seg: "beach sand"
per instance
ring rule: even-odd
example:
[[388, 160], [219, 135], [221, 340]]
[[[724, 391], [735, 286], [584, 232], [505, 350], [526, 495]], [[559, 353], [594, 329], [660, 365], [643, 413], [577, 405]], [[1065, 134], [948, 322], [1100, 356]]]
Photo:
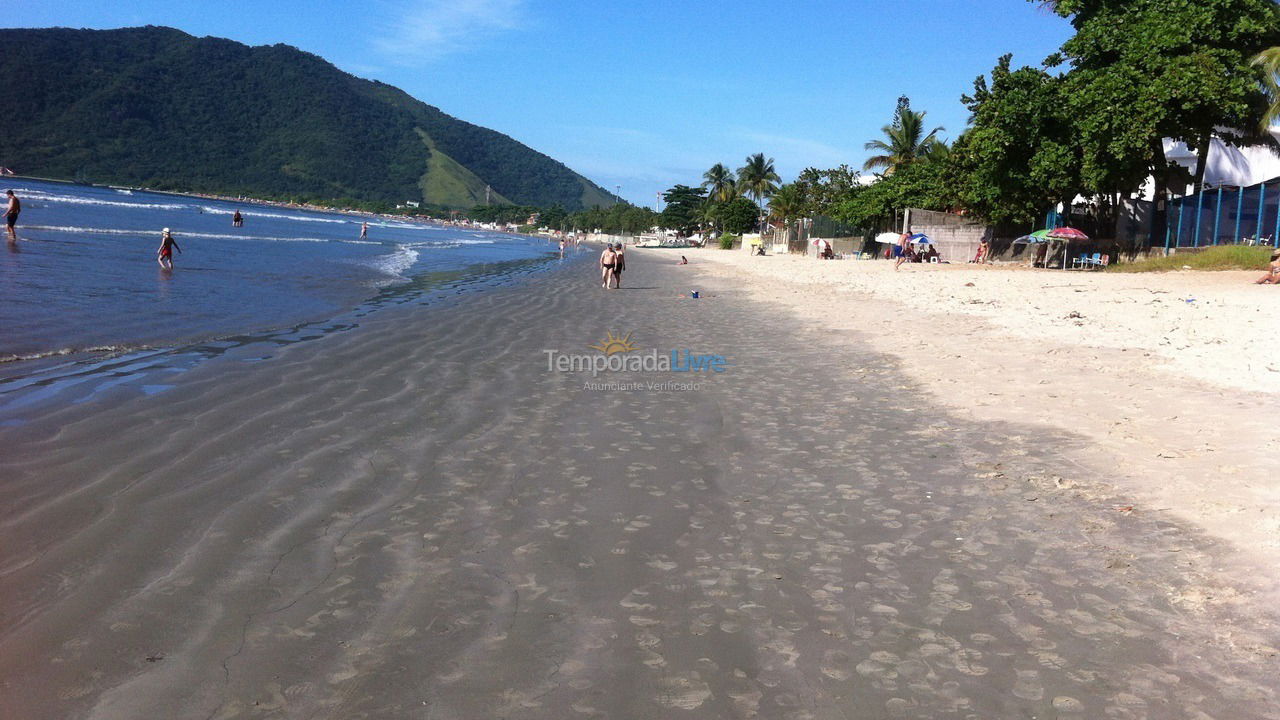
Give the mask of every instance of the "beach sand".
[[[1078, 406], [1075, 392], [1045, 390], [1034, 423], [1003, 417], [1030, 390], [993, 372], [987, 391], [1022, 393], [968, 407], [910, 360], [930, 352], [943, 364], [992, 332], [972, 317], [951, 317], [976, 334], [954, 338], [921, 322], [919, 355], [882, 348], [878, 326], [836, 327], [827, 310], [776, 302], [802, 287], [695, 254], [693, 266], [676, 267], [671, 252], [631, 251], [625, 290], [602, 291], [587, 261], [436, 308], [393, 308], [367, 316], [355, 330], [276, 350], [268, 362], [210, 361], [154, 397], [116, 392], [0, 432], [0, 718], [914, 718], [955, 717], [1278, 718], [1279, 635], [1267, 577], [1250, 572], [1239, 547], [1196, 521], [1115, 496], [1109, 464], [1146, 445], [1102, 445], [1070, 415], [1112, 411]], [[585, 354], [609, 332], [630, 334], [640, 351], [679, 349], [726, 355], [731, 366], [721, 374], [617, 373], [596, 382], [693, 382], [691, 390], [593, 390], [583, 374], [548, 372], [544, 348]], [[1164, 422], [1151, 407], [1125, 405], [1136, 389], [1117, 403], [1144, 423]], [[905, 308], [849, 294], [871, 316]], [[1060, 362], [1089, 377], [1086, 349]], [[1218, 403], [1256, 401], [1241, 393], [1220, 392]], [[1093, 452], [1102, 470], [1068, 460]], [[1003, 362], [1018, 353], [1011, 345], [992, 350]], [[844, 301], [824, 290], [824, 308]], [[1050, 344], [1026, 339], [1042, 357]]]

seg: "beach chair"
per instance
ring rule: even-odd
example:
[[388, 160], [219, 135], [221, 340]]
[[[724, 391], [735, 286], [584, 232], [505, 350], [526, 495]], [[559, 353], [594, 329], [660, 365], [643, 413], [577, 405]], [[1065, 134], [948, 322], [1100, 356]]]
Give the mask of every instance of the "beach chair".
[[1100, 253], [1095, 253], [1090, 257], [1082, 256], [1082, 260], [1085, 267], [1093, 268], [1102, 267], [1102, 257]]
[[1103, 254], [1097, 262], [1095, 267], [1104, 268], [1109, 265], [1109, 254]]
[[1088, 266], [1089, 261], [1089, 257], [1087, 253], [1081, 253], [1078, 258], [1073, 258], [1072, 263], [1072, 269], [1081, 269]]

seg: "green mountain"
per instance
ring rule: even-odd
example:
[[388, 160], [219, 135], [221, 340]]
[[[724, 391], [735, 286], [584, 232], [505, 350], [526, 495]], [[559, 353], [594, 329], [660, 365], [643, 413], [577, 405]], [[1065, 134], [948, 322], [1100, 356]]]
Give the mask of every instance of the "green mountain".
[[392, 86], [351, 76], [316, 56], [285, 45], [251, 47], [221, 38], [196, 38], [172, 28], [148, 27], [100, 31], [57, 29], [0, 29], [0, 107], [4, 119], [0, 134], [0, 164], [26, 175], [59, 177], [163, 189], [306, 199], [396, 203], [417, 199], [431, 205], [458, 208], [485, 202], [487, 187], [492, 202], [574, 209], [613, 204], [610, 194], [560, 163], [498, 132], [458, 120]]

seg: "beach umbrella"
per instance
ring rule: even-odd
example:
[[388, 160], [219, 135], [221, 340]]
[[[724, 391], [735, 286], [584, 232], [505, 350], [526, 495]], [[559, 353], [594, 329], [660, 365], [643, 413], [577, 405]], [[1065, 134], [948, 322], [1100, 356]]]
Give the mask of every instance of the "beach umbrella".
[[1048, 233], [1047, 237], [1058, 240], [1062, 240], [1064, 243], [1062, 269], [1066, 270], [1071, 240], [1089, 240], [1088, 236], [1080, 230], [1069, 227], [1061, 227], [1053, 230]]
[[919, 244], [930, 244], [933, 242], [928, 237], [928, 236], [922, 233], [917, 233], [912, 235], [908, 239], [908, 243]]
[[900, 234], [892, 232], [879, 233], [875, 238], [875, 241], [882, 244], [896, 245], [901, 237]]
[[1065, 240], [1088, 240], [1089, 238], [1085, 233], [1077, 229], [1069, 227], [1060, 227], [1048, 232], [1047, 237]]

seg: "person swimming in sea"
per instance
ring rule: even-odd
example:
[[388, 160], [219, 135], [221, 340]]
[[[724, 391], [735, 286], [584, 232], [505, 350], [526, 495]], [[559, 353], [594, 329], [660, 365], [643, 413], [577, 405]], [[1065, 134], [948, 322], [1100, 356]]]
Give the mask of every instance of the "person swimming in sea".
[[162, 234], [162, 240], [160, 246], [157, 251], [157, 261], [162, 268], [173, 270], [173, 251], [176, 249], [179, 253], [183, 252], [174, 239], [169, 228], [164, 228]]

